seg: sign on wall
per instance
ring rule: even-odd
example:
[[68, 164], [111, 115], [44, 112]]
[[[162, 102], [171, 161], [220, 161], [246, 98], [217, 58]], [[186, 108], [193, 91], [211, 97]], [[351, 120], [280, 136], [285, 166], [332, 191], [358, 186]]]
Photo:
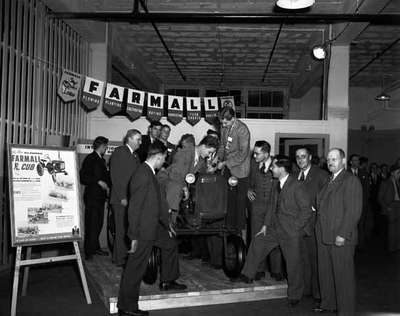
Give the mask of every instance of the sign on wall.
[[75, 150], [51, 147], [40, 147], [25, 145], [9, 145], [9, 175], [11, 228], [12, 246], [30, 245], [81, 240], [83, 235], [83, 217], [81, 212], [77, 158]]

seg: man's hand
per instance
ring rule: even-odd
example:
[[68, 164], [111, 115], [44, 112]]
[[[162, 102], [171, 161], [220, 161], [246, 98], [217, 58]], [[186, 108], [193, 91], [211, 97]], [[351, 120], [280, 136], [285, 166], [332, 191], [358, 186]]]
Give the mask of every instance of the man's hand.
[[168, 231], [170, 238], [172, 238], [176, 237], [176, 232], [174, 228], [172, 223], [169, 223], [169, 227]]
[[138, 240], [132, 240], [131, 243], [131, 247], [128, 251], [129, 254], [134, 254], [136, 252], [138, 245]]
[[256, 196], [256, 194], [254, 190], [252, 189], [248, 189], [247, 195], [248, 199], [252, 202], [255, 200]]
[[109, 189], [107, 183], [101, 180], [100, 180], [97, 182], [98, 184], [103, 190], [108, 191]]
[[223, 162], [219, 162], [217, 166], [218, 169], [220, 170], [224, 168], [226, 164], [226, 161], [221, 161]]
[[260, 235], [266, 236], [266, 225], [263, 225], [261, 229], [255, 236], [256, 237]]
[[122, 204], [125, 208], [128, 204], [128, 203], [127, 199], [122, 199], [121, 202], [121, 206]]
[[345, 238], [344, 238], [340, 236], [336, 236], [335, 245], [339, 247], [344, 246], [345, 242]]

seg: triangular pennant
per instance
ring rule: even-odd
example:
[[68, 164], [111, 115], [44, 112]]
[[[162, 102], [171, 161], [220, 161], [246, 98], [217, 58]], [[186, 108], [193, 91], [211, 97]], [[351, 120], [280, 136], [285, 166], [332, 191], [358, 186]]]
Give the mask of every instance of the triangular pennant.
[[186, 97], [186, 99], [187, 117], [186, 118], [187, 122], [193, 126], [197, 124], [201, 119], [201, 99], [198, 97]]
[[78, 96], [78, 94], [81, 84], [82, 75], [79, 74], [68, 70], [63, 70], [63, 71], [58, 89], [58, 94], [64, 102], [70, 102], [76, 100]]
[[142, 114], [144, 106], [145, 92], [137, 90], [132, 89], [128, 89], [127, 105], [126, 112], [129, 118], [132, 120], [138, 119]]
[[149, 121], [159, 121], [163, 115], [164, 103], [164, 95], [160, 94], [152, 93], [148, 93], [147, 104], [147, 117]]
[[183, 113], [183, 97], [169, 95], [168, 98], [168, 119], [172, 124], [176, 125], [182, 121]]
[[114, 115], [120, 112], [121, 112], [125, 88], [120, 86], [108, 83], [107, 82], [106, 89], [106, 90], [103, 103], [103, 107], [104, 111], [110, 115]]
[[214, 124], [218, 116], [218, 98], [216, 97], [206, 97], [204, 98], [205, 116], [205, 120], [210, 124]]
[[82, 92], [81, 101], [84, 106], [89, 110], [93, 110], [97, 108], [100, 104], [101, 99], [103, 92], [104, 86], [104, 82], [90, 77], [86, 77], [85, 80], [84, 87]]

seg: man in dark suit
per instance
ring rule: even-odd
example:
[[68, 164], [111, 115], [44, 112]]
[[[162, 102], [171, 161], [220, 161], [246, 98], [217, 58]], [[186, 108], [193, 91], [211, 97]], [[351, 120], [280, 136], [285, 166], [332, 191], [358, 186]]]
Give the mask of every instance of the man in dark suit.
[[163, 167], [168, 167], [172, 162], [172, 158], [176, 150], [176, 146], [168, 141], [170, 135], [171, 129], [169, 125], [165, 124], [163, 125], [162, 125], [159, 139], [167, 148], [167, 155], [166, 160]]
[[304, 272], [304, 294], [307, 296], [312, 296], [316, 303], [320, 303], [320, 294], [318, 277], [317, 260], [317, 249], [315, 233], [316, 207], [316, 200], [317, 194], [325, 183], [328, 181], [329, 175], [326, 171], [311, 163], [313, 158], [310, 152], [307, 148], [300, 148], [296, 150], [296, 161], [299, 171], [294, 175], [299, 181], [303, 182], [305, 188], [311, 201], [313, 212], [309, 222], [306, 228], [306, 234], [302, 240], [302, 253]]
[[361, 217], [358, 224], [358, 241], [360, 249], [365, 248], [367, 239], [369, 238], [370, 232], [373, 225], [373, 215], [371, 211], [369, 206], [370, 182], [368, 171], [365, 169], [360, 167], [362, 159], [358, 154], [352, 154], [349, 160], [350, 170], [353, 174], [358, 177], [361, 183], [363, 191], [363, 199], [362, 212]]
[[[261, 141], [257, 141], [254, 146], [253, 157], [251, 161], [250, 176], [250, 183], [247, 195], [250, 202], [250, 227], [247, 228], [251, 231], [250, 237], [259, 232], [264, 224], [266, 213], [268, 211], [267, 206], [271, 203], [272, 193], [274, 186], [274, 182], [272, 172], [270, 168], [272, 161], [270, 154], [270, 144], [263, 140]], [[270, 272], [271, 276], [280, 280], [283, 278], [282, 265], [282, 256], [279, 247], [278, 247], [269, 253]], [[260, 279], [265, 273], [265, 262], [262, 262], [254, 279]], [[249, 238], [249, 244], [252, 238]]]
[[147, 265], [153, 246], [157, 246], [161, 248], [161, 263], [160, 290], [171, 289], [182, 290], [187, 289], [185, 285], [179, 284], [175, 281], [179, 276], [178, 255], [177, 246], [172, 236], [174, 232], [168, 222], [168, 208], [164, 198], [158, 181], [155, 175], [155, 170], [161, 168], [166, 159], [166, 147], [162, 144], [153, 144], [149, 146], [148, 157], [144, 163], [140, 166], [130, 184], [130, 198], [128, 210], [128, 222], [129, 224], [127, 234], [130, 240], [130, 248], [128, 252], [128, 260], [122, 275], [121, 279], [118, 302], [119, 315], [129, 316], [148, 315], [148, 312], [139, 310], [138, 307], [140, 284], [145, 273]]
[[129, 198], [128, 186], [132, 176], [138, 167], [140, 163], [139, 159], [135, 151], [138, 149], [141, 143], [141, 135], [139, 131], [135, 129], [129, 130], [124, 138], [124, 145], [117, 147], [112, 154], [110, 158], [110, 168], [111, 182], [112, 184], [110, 201], [113, 212], [115, 224], [115, 236], [113, 254], [113, 261], [116, 265], [121, 266], [125, 263], [128, 249], [126, 243], [126, 214]]
[[251, 243], [242, 273], [238, 280], [248, 283], [254, 279], [255, 274], [260, 263], [273, 248], [280, 246], [286, 262], [288, 281], [288, 297], [290, 306], [295, 307], [302, 298], [304, 285], [302, 264], [301, 257], [301, 240], [305, 233], [305, 230], [312, 212], [310, 200], [302, 183], [290, 175], [292, 164], [288, 157], [284, 156], [278, 156], [273, 159], [272, 170], [274, 177], [279, 179], [273, 192], [272, 202], [270, 206], [272, 209], [266, 213], [264, 224]]
[[362, 212], [362, 187], [358, 178], [345, 170], [346, 160], [344, 151], [338, 148], [330, 149], [327, 157], [328, 167], [332, 174], [331, 178], [322, 188], [317, 197], [317, 213], [316, 232], [318, 251], [318, 263], [321, 297], [320, 307], [314, 309], [314, 312], [337, 311], [339, 315], [352, 316], [355, 312], [355, 286], [354, 263], [354, 252], [357, 241], [357, 225]]
[[221, 109], [220, 118], [222, 126], [221, 133], [221, 141], [217, 156], [219, 160], [218, 169], [223, 170], [224, 174], [229, 178], [230, 174], [238, 179], [238, 184], [234, 189], [229, 191], [228, 198], [228, 204], [229, 212], [227, 216], [227, 222], [230, 227], [242, 232], [243, 236], [246, 225], [246, 215], [247, 193], [249, 183], [250, 163], [250, 133], [248, 127], [241, 121], [236, 118], [234, 109], [230, 107], [225, 107]]
[[148, 149], [150, 145], [151, 144], [160, 142], [159, 138], [160, 136], [162, 125], [159, 121], [152, 121], [149, 127], [149, 131], [148, 135], [143, 135], [142, 138], [142, 142], [138, 150], [137, 151], [138, 157], [139, 155], [140, 162], [144, 162], [146, 160], [147, 156]]
[[109, 193], [110, 179], [109, 173], [106, 166], [106, 163], [103, 157], [107, 149], [108, 143], [108, 139], [99, 135], [93, 142], [93, 152], [84, 159], [80, 173], [80, 177], [81, 183], [85, 185], [84, 197], [85, 209], [85, 234], [84, 247], [86, 260], [90, 260], [94, 254], [101, 255], [108, 255], [108, 252], [101, 250], [99, 242], [99, 236], [103, 225], [104, 217], [104, 209], [106, 198]]

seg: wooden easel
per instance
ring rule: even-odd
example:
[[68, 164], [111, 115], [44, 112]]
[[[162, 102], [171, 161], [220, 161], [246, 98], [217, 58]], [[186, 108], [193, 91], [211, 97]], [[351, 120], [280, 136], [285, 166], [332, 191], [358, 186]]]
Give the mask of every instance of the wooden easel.
[[17, 246], [16, 255], [16, 259], [14, 275], [11, 308], [11, 316], [16, 316], [16, 311], [19, 279], [20, 273], [20, 268], [25, 266], [24, 273], [22, 291], [22, 296], [26, 296], [29, 273], [29, 266], [46, 263], [65, 261], [76, 260], [78, 264], [80, 274], [84, 292], [86, 299], [88, 305], [92, 303], [84, 270], [78, 243], [77, 241], [73, 241], [73, 243], [75, 254], [69, 255], [60, 256], [43, 258], [37, 259], [31, 259], [31, 248], [29, 245], [27, 248], [27, 254], [25, 260], [21, 260], [22, 248], [24, 246]]

